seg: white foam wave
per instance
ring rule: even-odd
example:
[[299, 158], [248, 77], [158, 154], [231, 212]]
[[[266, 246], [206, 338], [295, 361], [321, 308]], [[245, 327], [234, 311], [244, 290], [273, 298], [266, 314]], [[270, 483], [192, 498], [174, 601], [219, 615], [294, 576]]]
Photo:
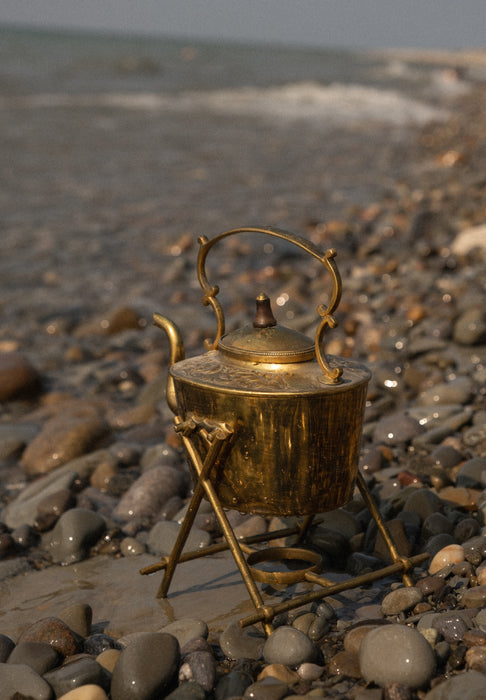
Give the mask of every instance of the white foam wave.
[[325, 86], [315, 82], [300, 82], [279, 87], [267, 88], [252, 87], [206, 91], [195, 91], [173, 94], [149, 92], [139, 93], [112, 93], [75, 95], [69, 94], [40, 94], [19, 98], [4, 98], [0, 100], [0, 106], [11, 106], [36, 108], [77, 107], [106, 107], [120, 109], [132, 109], [152, 111], [193, 111], [200, 110], [223, 114], [269, 118], [289, 122], [300, 120], [320, 122], [324, 125], [350, 124], [373, 121], [401, 126], [409, 124], [422, 124], [435, 120], [444, 120], [447, 116], [446, 110], [406, 96], [396, 91], [356, 85], [345, 85], [337, 83]]

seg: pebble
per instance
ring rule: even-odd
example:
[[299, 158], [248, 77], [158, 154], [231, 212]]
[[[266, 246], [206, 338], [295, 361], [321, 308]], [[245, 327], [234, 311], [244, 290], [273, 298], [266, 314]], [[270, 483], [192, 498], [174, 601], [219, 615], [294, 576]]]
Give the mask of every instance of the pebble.
[[392, 683], [403, 683], [414, 689], [424, 687], [432, 677], [435, 670], [435, 657], [433, 651], [428, 643], [420, 633], [409, 627], [394, 624], [376, 628], [368, 633], [361, 642], [359, 657], [360, 666], [362, 675], [367, 682], [374, 682], [382, 687]]
[[[12, 529], [25, 524], [33, 525], [38, 517], [39, 513], [39, 506], [46, 499], [53, 497], [57, 500], [56, 494], [61, 493], [66, 493], [70, 494], [70, 490], [74, 483], [77, 477], [77, 472], [69, 470], [61, 474], [54, 472], [40, 479], [38, 479], [24, 489], [21, 494], [4, 508], [2, 514], [2, 520]], [[51, 508], [48, 512], [52, 512]]]
[[474, 670], [470, 670], [445, 680], [437, 685], [424, 696], [424, 700], [482, 700], [486, 694], [486, 675]]
[[0, 663], [5, 663], [15, 646], [14, 642], [11, 638], [4, 634], [0, 634]]
[[28, 641], [24, 641], [18, 643], [12, 651], [8, 658], [7, 663], [22, 664], [27, 665], [35, 671], [41, 676], [52, 668], [57, 665], [60, 657], [57, 651], [47, 642]]
[[423, 600], [423, 593], [419, 588], [411, 586], [407, 587], [399, 588], [387, 594], [382, 602], [382, 610], [385, 615], [396, 615], [409, 610]]
[[104, 518], [99, 514], [84, 508], [73, 508], [62, 515], [51, 532], [45, 534], [43, 538], [43, 546], [52, 557], [54, 561], [65, 565], [74, 563], [82, 560], [88, 556], [90, 547], [95, 544], [105, 531], [106, 525]]
[[463, 463], [457, 474], [456, 485], [468, 488], [483, 488], [486, 484], [486, 458], [480, 457], [475, 457], [468, 460]]
[[11, 400], [15, 398], [35, 393], [41, 388], [41, 376], [28, 359], [21, 353], [13, 351], [11, 352], [0, 352], [0, 401], [2, 402]]
[[461, 597], [461, 603], [464, 607], [469, 608], [482, 608], [486, 606], [486, 585], [479, 585], [474, 587], [466, 589], [463, 593]]
[[84, 638], [90, 634], [93, 616], [93, 612], [91, 606], [87, 603], [77, 603], [63, 609], [59, 614], [59, 618], [74, 632]]
[[429, 574], [434, 575], [448, 565], [464, 561], [465, 557], [464, 549], [461, 545], [455, 544], [450, 544], [438, 551], [432, 559], [429, 566]]
[[173, 635], [178, 641], [181, 649], [189, 642], [194, 639], [202, 638], [207, 639], [209, 631], [207, 624], [202, 620], [190, 618], [182, 618], [167, 625], [159, 631]]
[[44, 642], [50, 645], [53, 649], [64, 657], [71, 656], [81, 651], [81, 638], [74, 632], [60, 619], [53, 617], [46, 617], [35, 622], [22, 633], [18, 641], [18, 645], [22, 642]]
[[[163, 556], [171, 553], [175, 543], [181, 526], [177, 523], [173, 521], [159, 521], [151, 529], [148, 536], [147, 545], [150, 552], [158, 556]], [[211, 535], [207, 532], [193, 527], [190, 532], [185, 544], [183, 551], [193, 551], [208, 546], [211, 542]]]
[[270, 676], [250, 685], [245, 691], [243, 697], [246, 698], [251, 698], [255, 700], [280, 700], [288, 696], [289, 692], [289, 688], [286, 684], [279, 680]]
[[387, 416], [378, 421], [373, 436], [374, 442], [394, 446], [402, 444], [406, 444], [425, 431], [425, 429], [417, 420], [406, 413], [394, 414], [396, 415]]
[[464, 636], [467, 631], [468, 627], [463, 617], [447, 612], [436, 616], [432, 623], [433, 628], [437, 629], [442, 635], [445, 641], [451, 644], [462, 641]]
[[85, 685], [97, 685], [107, 692], [109, 691], [111, 675], [94, 659], [89, 657], [80, 657], [62, 665], [45, 673], [43, 677], [47, 681], [54, 691], [57, 697], [59, 697], [75, 688]]
[[120, 551], [123, 556], [137, 556], [144, 553], [146, 549], [145, 545], [135, 538], [133, 537], [125, 537], [120, 543]]
[[47, 421], [40, 432], [23, 452], [20, 463], [26, 474], [30, 476], [36, 476], [48, 473], [75, 458], [93, 449], [97, 442], [107, 435], [109, 429], [107, 424], [94, 407], [80, 402], [80, 404]]
[[98, 685], [87, 684], [77, 688], [73, 689], [60, 697], [59, 700], [108, 700], [108, 697], [104, 690]]
[[328, 664], [328, 672], [332, 675], [340, 675], [357, 679], [361, 677], [361, 672], [357, 654], [353, 654], [345, 650], [340, 652], [339, 652], [331, 658]]
[[148, 698], [167, 695], [176, 681], [179, 664], [180, 651], [178, 642], [172, 635], [161, 633], [144, 633], [137, 636], [121, 653], [113, 672], [110, 691], [112, 700], [140, 700]]
[[0, 685], [2, 696], [6, 700], [12, 700], [17, 697], [20, 698], [35, 698], [35, 700], [53, 700], [53, 692], [51, 687], [45, 679], [44, 679], [30, 667], [24, 664], [8, 664], [0, 663]]
[[193, 681], [202, 687], [208, 694], [214, 686], [216, 677], [216, 670], [214, 658], [211, 651], [202, 651], [195, 651], [184, 655], [183, 663], [179, 670], [179, 681]]
[[280, 663], [294, 668], [305, 662], [313, 661], [315, 656], [315, 649], [314, 645], [308, 637], [302, 632], [292, 627], [286, 626], [280, 626], [267, 639], [263, 647], [263, 656], [266, 663]]
[[473, 387], [472, 380], [468, 377], [462, 376], [454, 379], [448, 382], [439, 383], [421, 393], [418, 399], [419, 404], [423, 406], [427, 406], [445, 404], [465, 404], [470, 398]]
[[470, 647], [466, 652], [465, 658], [467, 667], [474, 670], [482, 671], [486, 669], [486, 649], [484, 646]]
[[96, 657], [96, 661], [104, 668], [112, 674], [121, 652], [120, 649], [110, 648], [103, 651]]
[[114, 516], [123, 522], [132, 518], [144, 522], [152, 523], [164, 505], [172, 496], [183, 495], [185, 488], [185, 477], [181, 471], [169, 466], [156, 466], [143, 473], [132, 485], [120, 500], [114, 511]]
[[266, 642], [264, 637], [256, 629], [250, 628], [240, 628], [237, 622], [227, 626], [221, 635], [219, 641], [222, 652], [230, 659], [261, 659], [263, 648]]

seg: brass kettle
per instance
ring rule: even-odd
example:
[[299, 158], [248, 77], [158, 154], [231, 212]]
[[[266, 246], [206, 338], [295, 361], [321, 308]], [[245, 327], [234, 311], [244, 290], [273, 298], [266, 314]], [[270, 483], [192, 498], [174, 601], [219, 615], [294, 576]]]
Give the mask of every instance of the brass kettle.
[[[210, 480], [223, 506], [245, 512], [267, 515], [306, 515], [332, 510], [347, 503], [351, 499], [357, 473], [367, 386], [371, 374], [366, 367], [350, 360], [323, 354], [322, 345], [324, 330], [338, 325], [332, 314], [339, 304], [342, 286], [333, 248], [323, 253], [311, 243], [292, 233], [278, 229], [253, 227], [229, 230], [210, 239], [200, 236], [197, 275], [204, 294], [203, 303], [213, 308], [218, 323], [215, 341], [206, 341], [207, 353], [185, 360], [182, 336], [176, 324], [160, 314], [154, 314], [154, 323], [164, 329], [169, 337], [171, 352], [167, 389], [167, 401], [176, 418], [179, 429], [192, 429], [192, 439], [199, 454], [207, 453], [210, 430], [219, 427], [232, 434], [227, 447], [211, 471]], [[213, 246], [226, 237], [247, 232], [262, 233], [291, 242], [319, 260], [330, 273], [333, 284], [330, 305], [317, 307], [320, 320], [314, 340], [299, 332], [279, 325], [273, 316], [268, 298], [262, 293], [257, 299], [257, 311], [254, 323], [226, 335], [223, 309], [216, 297], [220, 289], [208, 281], [205, 268], [207, 255]]]

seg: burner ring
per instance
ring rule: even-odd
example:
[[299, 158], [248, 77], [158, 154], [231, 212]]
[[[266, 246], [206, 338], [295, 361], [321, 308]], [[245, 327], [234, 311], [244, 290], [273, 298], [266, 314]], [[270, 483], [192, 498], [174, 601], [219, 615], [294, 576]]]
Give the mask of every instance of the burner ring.
[[[309, 572], [319, 573], [322, 567], [322, 559], [320, 555], [312, 551], [302, 548], [280, 547], [270, 547], [270, 548], [259, 550], [251, 553], [247, 559], [247, 563], [251, 571], [254, 580], [261, 582], [273, 584], [292, 584], [305, 580], [305, 575]], [[264, 562], [283, 562], [286, 561], [301, 561], [309, 565], [296, 570], [280, 571], [267, 571], [255, 566]]]

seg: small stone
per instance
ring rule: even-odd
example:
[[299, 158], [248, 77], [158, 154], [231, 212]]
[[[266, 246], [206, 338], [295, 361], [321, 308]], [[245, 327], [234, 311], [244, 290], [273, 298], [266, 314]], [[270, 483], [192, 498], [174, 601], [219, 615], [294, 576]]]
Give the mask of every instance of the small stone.
[[462, 545], [464, 552], [465, 559], [475, 566], [479, 565], [486, 557], [486, 536], [482, 535], [477, 536], [465, 541]]
[[69, 626], [69, 628], [85, 639], [90, 634], [93, 615], [92, 607], [86, 603], [78, 603], [67, 607], [60, 612], [58, 617]]
[[110, 648], [103, 651], [96, 657], [96, 661], [104, 668], [111, 673], [112, 673], [120, 655], [121, 651], [120, 649]]
[[485, 485], [486, 479], [486, 458], [480, 457], [475, 457], [464, 462], [457, 473], [456, 482], [457, 486], [460, 486], [468, 488], [481, 488]]
[[418, 489], [416, 488], [411, 491], [404, 504], [403, 510], [414, 512], [418, 514], [423, 521], [430, 515], [441, 510], [442, 506], [439, 497], [431, 491], [427, 489]]
[[240, 628], [237, 622], [229, 624], [221, 635], [219, 642], [221, 649], [226, 656], [231, 659], [252, 659], [257, 660], [261, 658], [262, 652], [265, 642], [265, 638], [254, 628]]
[[86, 656], [84, 656], [71, 661], [44, 674], [44, 678], [53, 689], [57, 698], [76, 688], [90, 684], [100, 686], [103, 690], [108, 691], [110, 683], [110, 674], [93, 659]]
[[207, 696], [206, 692], [198, 683], [191, 681], [186, 681], [180, 685], [168, 695], [164, 696], [165, 700], [205, 700]]
[[305, 662], [297, 668], [297, 673], [300, 678], [305, 681], [312, 682], [320, 678], [323, 674], [326, 668], [314, 663], [309, 662]]
[[243, 698], [251, 698], [254, 700], [280, 700], [288, 696], [289, 690], [288, 686], [280, 681], [270, 676], [249, 686], [245, 691]]
[[481, 491], [475, 489], [460, 487], [447, 486], [440, 491], [441, 500], [457, 508], [458, 507], [468, 511], [477, 511], [478, 499], [481, 494]]
[[448, 612], [439, 615], [435, 618], [432, 624], [434, 628], [438, 630], [442, 635], [445, 641], [451, 644], [461, 642], [468, 628], [463, 617]]
[[368, 682], [374, 682], [382, 687], [392, 683], [403, 683], [414, 689], [422, 688], [432, 677], [435, 670], [435, 658], [433, 650], [421, 634], [413, 628], [394, 624], [380, 627], [370, 631], [362, 640], [359, 657], [362, 676]]
[[382, 610], [385, 615], [397, 615], [411, 609], [418, 603], [422, 601], [423, 595], [419, 588], [410, 586], [408, 587], [398, 588], [385, 596], [382, 603]]
[[45, 642], [28, 641], [18, 642], [9, 657], [7, 663], [24, 664], [30, 667], [41, 676], [59, 663], [60, 658], [58, 652], [49, 644]]
[[464, 561], [465, 558], [463, 546], [455, 544], [450, 544], [439, 551], [433, 558], [429, 566], [429, 572], [432, 576], [448, 565]]
[[38, 391], [41, 386], [41, 379], [39, 374], [26, 357], [20, 353], [12, 351], [6, 353], [0, 352], [0, 402], [8, 401], [14, 398], [28, 396]]
[[195, 651], [185, 655], [183, 663], [180, 668], [179, 673], [179, 681], [192, 681], [200, 685], [206, 692], [210, 692], [214, 685], [216, 677], [216, 670], [214, 658], [210, 652], [206, 651]]
[[41, 619], [34, 623], [23, 632], [18, 641], [19, 644], [24, 641], [46, 642], [61, 655], [68, 656], [75, 654], [81, 650], [80, 639], [63, 621], [55, 617], [49, 617]]
[[126, 557], [133, 556], [137, 556], [146, 552], [146, 546], [134, 537], [126, 537], [121, 541], [120, 546], [120, 551], [122, 555]]
[[424, 700], [482, 700], [486, 695], [486, 675], [475, 670], [471, 670], [459, 674], [448, 679], [440, 683], [425, 695]]
[[453, 335], [455, 342], [463, 345], [472, 346], [486, 343], [486, 315], [484, 309], [480, 307], [473, 307], [465, 310], [455, 323]]
[[328, 672], [332, 675], [340, 675], [357, 679], [361, 677], [360, 664], [359, 666], [358, 656], [347, 651], [339, 652], [331, 658], [328, 664]]
[[437, 576], [427, 576], [417, 581], [416, 586], [418, 588], [422, 591], [424, 597], [428, 597], [430, 595], [436, 597], [444, 587], [445, 583], [444, 578]]
[[31, 668], [24, 664], [2, 664], [0, 666], [0, 685], [2, 697], [9, 700], [17, 698], [35, 698], [35, 700], [52, 700], [53, 696], [51, 686], [37, 673]]
[[425, 432], [425, 428], [417, 420], [406, 413], [400, 413], [385, 417], [378, 421], [373, 436], [374, 443], [381, 443], [387, 445], [396, 445], [405, 444], [409, 442], [419, 435]]
[[262, 680], [267, 677], [272, 677], [290, 686], [291, 686], [299, 682], [300, 677], [297, 672], [294, 671], [282, 664], [270, 664], [265, 666], [258, 676], [257, 680]]
[[27, 475], [34, 476], [48, 473], [75, 458], [88, 452], [109, 430], [108, 426], [93, 407], [81, 405], [68, 410], [46, 422], [41, 431], [28, 446], [22, 456], [20, 463]]
[[486, 668], [486, 647], [482, 646], [475, 646], [468, 649], [465, 656], [466, 664], [470, 669], [474, 669], [480, 671]]
[[113, 648], [118, 649], [119, 647], [118, 643], [110, 636], [104, 633], [95, 633], [84, 639], [83, 648], [84, 653], [89, 654], [93, 656], [97, 656], [102, 653], [102, 652]]
[[486, 585], [481, 585], [466, 589], [463, 593], [461, 599], [461, 603], [464, 607], [469, 608], [482, 608], [486, 607]]
[[183, 495], [185, 487], [185, 478], [183, 472], [169, 466], [157, 466], [144, 472], [132, 485], [122, 497], [114, 512], [114, 516], [121, 521], [133, 519], [152, 523], [165, 503], [172, 497], [178, 495]]
[[108, 697], [104, 690], [98, 685], [91, 684], [87, 684], [77, 688], [73, 689], [60, 697], [59, 700], [108, 700]]
[[469, 629], [465, 633], [462, 641], [469, 647], [478, 646], [486, 646], [486, 634], [483, 630], [477, 629]]
[[444, 533], [451, 534], [453, 527], [449, 519], [441, 513], [431, 513], [424, 521], [422, 527], [422, 536], [423, 540], [427, 540], [435, 535]]
[[161, 633], [142, 633], [135, 638], [121, 653], [113, 672], [111, 684], [111, 700], [139, 700], [167, 695], [176, 681], [180, 655], [178, 642], [172, 635]]
[[477, 535], [480, 529], [479, 523], [477, 519], [473, 517], [468, 517], [461, 520], [455, 527], [453, 533], [453, 538], [456, 543], [461, 544]]
[[305, 662], [309, 661], [313, 661], [315, 654], [315, 649], [314, 645], [306, 635], [293, 627], [281, 626], [271, 633], [264, 644], [263, 651], [263, 657], [267, 663], [280, 663], [292, 667], [296, 667]]
[[445, 404], [465, 404], [470, 398], [473, 388], [472, 380], [468, 377], [464, 376], [460, 376], [448, 382], [437, 384], [426, 390], [419, 395], [418, 400], [419, 404], [423, 406], [427, 406]]
[[14, 641], [4, 634], [0, 634], [0, 663], [5, 663], [13, 649], [14, 649], [15, 645]]
[[167, 625], [159, 631], [173, 635], [178, 641], [181, 648], [182, 648], [193, 639], [202, 638], [206, 639], [209, 632], [206, 622], [198, 619], [188, 618], [182, 618]]
[[73, 508], [63, 514], [52, 531], [43, 536], [43, 545], [56, 562], [66, 565], [81, 561], [89, 555], [89, 548], [97, 542], [106, 529], [105, 520], [101, 515], [85, 508]]
[[376, 628], [378, 625], [371, 623], [365, 623], [352, 628], [345, 634], [344, 641], [344, 649], [349, 652], [356, 655], [359, 654], [359, 650], [363, 639], [369, 631]]
[[[168, 555], [171, 553], [177, 538], [181, 526], [177, 523], [173, 521], [160, 521], [153, 526], [149, 533], [147, 544], [149, 551], [158, 556]], [[193, 527], [190, 532], [185, 544], [184, 551], [191, 551], [200, 549], [207, 546], [211, 543], [211, 537], [209, 533]]]
[[224, 700], [227, 698], [234, 698], [242, 696], [247, 688], [254, 682], [245, 665], [241, 664], [233, 669], [227, 674], [219, 678], [215, 690], [215, 700]]
[[[13, 529], [24, 524], [34, 525], [39, 516], [39, 507], [44, 501], [53, 498], [52, 504], [47, 507], [49, 513], [56, 512], [55, 517], [51, 519], [52, 525], [58, 519], [59, 500], [70, 505], [74, 505], [74, 501], [70, 491], [77, 477], [76, 471], [66, 471], [62, 473], [54, 472], [28, 485], [17, 498], [7, 505], [3, 511], [2, 517], [7, 526]], [[62, 493], [61, 499], [54, 494]]]

